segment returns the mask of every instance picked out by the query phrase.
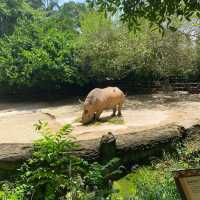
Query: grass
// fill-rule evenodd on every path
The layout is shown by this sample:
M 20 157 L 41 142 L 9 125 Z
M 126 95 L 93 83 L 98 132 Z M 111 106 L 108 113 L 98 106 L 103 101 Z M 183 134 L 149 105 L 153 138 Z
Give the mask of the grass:
M 171 155 L 165 154 L 163 159 L 155 161 L 149 165 L 143 166 L 119 180 L 113 183 L 113 191 L 116 191 L 112 195 L 112 200 L 122 200 L 126 199 L 137 200 L 181 200 L 179 193 L 177 191 L 174 179 L 173 171 L 181 169 L 200 168 L 200 152 L 198 149 L 197 151 L 186 142 L 185 144 L 181 144 L 177 145 L 177 154 Z M 192 141 L 189 142 L 192 143 Z
M 166 170 L 164 172 L 151 166 L 145 166 L 140 168 L 135 172 L 130 174 L 118 181 L 113 184 L 114 191 L 119 191 L 117 192 L 112 194 L 112 200 L 130 199 L 137 200 L 180 200 L 180 196 L 176 190 L 175 181 L 174 183 L 173 177 L 170 171 Z
M 80 123 L 81 121 L 81 117 L 76 117 L 78 118 L 74 119 L 73 123 Z
M 108 123 L 112 124 L 116 124 L 116 125 L 120 124 L 124 124 L 125 123 L 123 117 L 118 117 L 117 116 L 110 118 L 108 121 Z
M 135 174 L 133 173 L 130 174 L 124 177 L 118 181 L 115 181 L 113 184 L 114 191 L 115 191 L 117 192 L 112 195 L 112 199 L 119 198 L 119 197 L 122 198 L 126 198 L 132 195 L 133 193 L 134 195 L 136 191 L 135 182 L 134 184 Z
M 161 176 L 154 170 L 150 167 L 143 167 L 139 169 L 134 173 L 131 173 L 125 177 L 118 181 L 114 182 L 113 186 L 115 190 L 119 192 L 113 194 L 112 196 L 112 200 L 121 199 L 128 199 L 136 196 L 138 192 L 138 183 L 144 186 L 146 183 L 146 188 L 147 186 L 149 191 L 150 187 L 155 187 L 156 184 L 160 182 L 163 182 Z M 138 198 L 138 200 L 144 200 L 139 198 Z M 142 190 L 139 191 L 142 192 Z

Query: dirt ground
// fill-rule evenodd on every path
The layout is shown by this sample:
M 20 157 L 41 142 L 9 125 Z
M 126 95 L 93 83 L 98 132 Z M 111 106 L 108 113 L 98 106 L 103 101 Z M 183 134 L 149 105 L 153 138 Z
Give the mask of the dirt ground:
M 78 102 L 78 97 L 71 100 L 65 100 L 53 102 L 23 102 L 15 100 L 10 101 L 0 100 L 0 143 L 30 143 L 34 140 L 41 136 L 34 130 L 34 125 L 39 121 L 37 120 L 47 121 L 50 127 L 55 131 L 67 123 L 71 123 L 73 127 L 73 131 L 71 134 L 79 140 L 93 139 L 97 138 L 110 131 L 114 134 L 123 134 L 131 131 L 132 132 L 140 130 L 144 130 L 164 125 L 173 123 L 181 125 L 186 128 L 192 125 L 200 122 L 200 94 L 190 95 L 185 92 L 162 93 L 161 92 L 157 94 L 143 95 L 127 96 L 123 110 L 123 123 L 115 124 L 105 120 L 112 112 L 113 111 L 105 111 L 101 116 L 105 121 L 101 123 L 96 123 L 85 126 L 78 122 L 80 118 L 82 110 L 82 105 Z

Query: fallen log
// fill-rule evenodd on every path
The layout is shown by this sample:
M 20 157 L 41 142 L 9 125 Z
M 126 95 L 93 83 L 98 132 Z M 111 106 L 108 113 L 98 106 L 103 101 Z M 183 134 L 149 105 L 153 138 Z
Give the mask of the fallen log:
M 111 133 L 105 135 L 101 138 L 94 139 L 90 140 L 86 140 L 76 141 L 79 145 L 79 146 L 74 153 L 75 154 L 89 161 L 99 161 L 104 163 L 114 157 L 119 157 L 123 164 L 136 163 L 143 163 L 151 158 L 156 156 L 160 156 L 164 151 L 170 151 L 174 149 L 174 144 L 185 139 L 189 135 L 195 134 L 200 132 L 200 125 L 195 125 L 188 129 L 182 127 L 175 124 L 169 124 L 164 126 L 147 130 L 135 132 L 131 131 L 124 134 L 118 135 L 114 135 Z M 5 143 L 0 145 L 0 180 L 14 173 L 21 163 L 31 157 L 32 145 L 33 144 Z

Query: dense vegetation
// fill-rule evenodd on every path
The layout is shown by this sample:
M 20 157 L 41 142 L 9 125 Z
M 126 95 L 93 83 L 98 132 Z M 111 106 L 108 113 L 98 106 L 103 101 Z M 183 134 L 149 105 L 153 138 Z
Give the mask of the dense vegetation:
M 159 160 L 155 160 L 149 165 L 144 166 L 139 168 L 120 180 L 114 183 L 114 189 L 115 193 L 112 196 L 113 200 L 122 200 L 126 199 L 137 200 L 181 200 L 180 194 L 177 191 L 174 179 L 174 171 L 184 169 L 199 168 L 200 165 L 199 136 L 195 140 L 191 140 L 183 144 L 177 146 L 177 153 L 173 155 L 164 154 L 164 158 Z
M 177 79 L 187 81 L 199 81 L 199 37 L 196 38 L 196 42 L 191 40 L 190 36 L 180 31 L 173 32 L 166 29 L 164 36 L 157 30 L 153 31 L 149 21 L 145 19 L 140 19 L 140 28 L 137 32 L 129 31 L 126 25 L 121 23 L 117 16 L 105 18 L 104 13 L 97 13 L 94 8 L 90 8 L 87 4 L 70 2 L 60 6 L 55 1 L 29 0 L 5 0 L 0 2 L 0 87 L 1 91 L 10 92 L 40 91 L 63 90 L 67 87 L 73 86 L 78 88 L 107 81 L 121 82 L 125 80 L 129 82 L 150 82 L 158 80 L 166 80 Z M 173 23 L 180 27 L 182 25 L 174 18 Z
M 36 126 L 36 130 L 42 135 L 41 139 L 35 142 L 33 148 L 32 157 L 22 165 L 13 181 L 0 181 L 0 199 L 4 200 L 23 200 L 27 199 L 38 200 L 53 200 L 57 199 L 68 200 L 123 200 L 127 199 L 138 200 L 180 200 L 180 196 L 176 189 L 175 183 L 173 177 L 173 170 L 192 168 L 198 168 L 200 163 L 199 134 L 189 139 L 183 144 L 177 144 L 177 147 L 173 154 L 164 154 L 163 158 L 159 160 L 154 160 L 147 165 L 134 168 L 130 174 L 113 184 L 113 180 L 116 180 L 116 175 L 120 176 L 120 171 L 121 163 L 119 158 L 114 158 L 107 163 L 103 165 L 96 162 L 89 162 L 79 157 L 73 153 L 78 146 L 73 139 L 68 134 L 72 129 L 69 124 L 65 125 L 62 129 L 55 133 L 48 128 L 47 123 L 39 122 Z
M 90 200 L 106 198 L 110 194 L 112 185 L 110 178 L 112 176 L 113 170 L 119 166 L 119 159 L 115 158 L 105 165 L 101 165 L 96 162 L 91 163 L 71 153 L 78 147 L 73 138 L 69 137 L 68 134 L 72 129 L 70 125 L 66 125 L 56 133 L 52 132 L 48 127 L 48 124 L 40 121 L 36 126 L 36 130 L 42 135 L 42 138 L 34 143 L 32 155 L 31 159 L 24 163 L 19 170 L 19 172 L 12 182 L 4 181 L 0 182 L 0 199 L 11 200 L 22 200 L 26 199 L 39 200 L 53 200 L 57 199 L 76 200 Z

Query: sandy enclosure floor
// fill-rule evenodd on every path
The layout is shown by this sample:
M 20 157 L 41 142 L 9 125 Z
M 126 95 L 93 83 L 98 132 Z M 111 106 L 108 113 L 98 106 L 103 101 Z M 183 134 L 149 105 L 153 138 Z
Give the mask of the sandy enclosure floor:
M 92 124 L 88 126 L 84 126 L 77 122 L 81 115 L 82 110 L 82 106 L 76 98 L 72 100 L 65 100 L 54 102 L 19 102 L 14 100 L 10 101 L 0 101 L 0 143 L 29 143 L 40 137 L 38 133 L 35 132 L 33 124 L 37 124 L 38 120 L 47 121 L 49 125 L 53 130 L 57 130 L 63 125 L 67 123 L 71 123 L 73 127 L 73 131 L 71 134 L 79 140 L 93 139 L 97 138 L 110 131 L 114 134 L 122 134 L 135 131 L 148 129 L 172 123 L 182 125 L 187 128 L 192 125 L 200 122 L 200 94 L 189 95 L 184 92 L 174 92 L 172 93 L 162 93 L 147 95 L 128 96 L 123 109 L 123 116 L 124 124 L 114 124 L 107 122 L 99 124 Z M 113 111 L 105 111 L 102 115 L 103 118 L 110 115 Z

